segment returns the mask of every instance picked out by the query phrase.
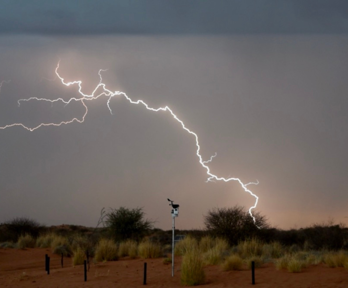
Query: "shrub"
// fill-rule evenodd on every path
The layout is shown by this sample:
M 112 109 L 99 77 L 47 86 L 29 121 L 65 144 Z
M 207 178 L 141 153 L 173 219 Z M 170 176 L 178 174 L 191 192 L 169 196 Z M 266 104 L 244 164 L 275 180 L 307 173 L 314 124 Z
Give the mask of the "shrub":
M 243 240 L 247 238 L 251 238 L 255 236 L 260 232 L 257 226 L 265 228 L 268 226 L 266 222 L 266 218 L 258 213 L 253 213 L 256 220 L 256 226 L 249 212 L 244 209 L 245 208 L 240 206 L 236 206 L 231 208 L 224 208 L 214 209 L 208 212 L 208 214 L 204 216 L 204 222 L 207 230 L 213 235 L 224 238 L 228 241 L 231 246 L 237 244 L 238 241 Z
M 224 271 L 237 270 L 241 270 L 243 266 L 243 261 L 241 257 L 237 255 L 231 255 L 226 259 L 222 265 L 222 267 Z
M 147 240 L 142 242 L 141 242 L 138 247 L 138 252 L 139 256 L 145 259 L 152 258 L 158 258 L 162 256 L 162 247 L 157 243 L 152 243 L 151 241 Z
M 191 286 L 195 285 L 204 284 L 205 280 L 205 274 L 203 268 L 203 262 L 200 256 L 199 250 L 197 249 L 192 249 L 187 251 L 183 257 L 182 263 L 181 266 L 181 282 L 183 285 L 187 285 Z
M 25 235 L 19 237 L 17 244 L 19 249 L 32 248 L 34 248 L 36 243 L 35 239 L 30 235 L 29 234 L 25 234 Z
M 174 252 L 175 250 L 175 255 L 184 255 L 189 251 L 193 250 L 198 249 L 198 243 L 196 239 L 190 236 L 187 236 L 187 237 L 176 244 L 175 247 Z
M 153 224 L 150 220 L 144 220 L 144 213 L 142 208 L 129 209 L 124 207 L 120 207 L 119 209 L 115 209 L 110 212 L 106 214 L 106 224 L 110 231 L 116 241 L 120 241 L 124 240 L 129 239 L 139 240 L 143 238 L 148 231 L 152 228 Z
M 114 241 L 107 239 L 101 239 L 98 244 L 95 251 L 95 260 L 99 262 L 102 261 L 110 261 L 117 260 L 117 254 L 118 256 L 117 250 L 117 246 Z
M 32 236 L 33 238 L 37 237 L 40 231 L 43 227 L 37 222 L 36 221 L 29 218 L 23 217 L 18 217 L 4 223 L 3 224 L 3 230 L 1 234 L 0 232 L 0 240 L 3 241 L 10 241 L 17 242 L 20 236 L 27 234 Z M 3 238 L 7 238 L 8 239 L 3 239 Z
M 90 248 L 90 244 L 87 237 L 83 235 L 74 235 L 71 239 L 71 247 L 73 251 L 78 250 L 76 249 L 80 248 L 85 251 L 89 249 Z
M 83 249 L 79 247 L 74 251 L 73 256 L 73 266 L 80 265 L 84 264 L 84 260 L 86 259 L 85 249 L 84 251 Z

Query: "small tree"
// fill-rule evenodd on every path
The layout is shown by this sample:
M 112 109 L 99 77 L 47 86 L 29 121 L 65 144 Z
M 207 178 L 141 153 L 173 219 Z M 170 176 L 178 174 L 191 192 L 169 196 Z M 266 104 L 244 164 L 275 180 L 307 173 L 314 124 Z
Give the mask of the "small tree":
M 257 235 L 259 231 L 259 227 L 266 228 L 268 227 L 265 216 L 262 216 L 258 213 L 252 213 L 256 220 L 256 225 L 254 222 L 248 211 L 245 211 L 244 207 L 239 206 L 235 206 L 231 208 L 219 208 L 211 210 L 204 217 L 204 221 L 206 228 L 209 232 L 215 236 L 224 238 L 228 241 L 230 245 L 234 245 L 241 241 L 246 239 L 251 238 Z
M 112 209 L 106 216 L 106 226 L 109 228 L 110 232 L 116 241 L 120 241 L 128 239 L 139 240 L 144 237 L 147 232 L 153 227 L 153 222 L 148 220 L 144 220 L 144 213 L 142 208 L 129 209 L 124 207 L 120 207 L 119 209 Z

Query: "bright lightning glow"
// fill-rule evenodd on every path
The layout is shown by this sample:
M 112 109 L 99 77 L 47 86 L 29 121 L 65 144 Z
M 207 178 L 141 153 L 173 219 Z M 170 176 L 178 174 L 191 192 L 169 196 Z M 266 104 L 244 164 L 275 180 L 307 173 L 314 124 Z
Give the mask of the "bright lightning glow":
M 43 98 L 31 97 L 27 99 L 22 99 L 18 100 L 18 106 L 22 102 L 26 102 L 34 100 L 37 101 L 44 101 L 53 103 L 61 101 L 67 105 L 73 101 L 80 102 L 84 106 L 85 110 L 84 114 L 80 119 L 74 118 L 68 121 L 62 121 L 58 123 L 43 123 L 31 128 L 21 123 L 15 123 L 0 127 L 1 130 L 12 127 L 19 126 L 31 132 L 42 127 L 53 126 L 59 126 L 73 123 L 74 122 L 83 123 L 88 113 L 88 108 L 85 103 L 85 101 L 91 101 L 103 96 L 107 97 L 107 107 L 112 115 L 112 110 L 110 107 L 110 101 L 115 96 L 122 96 L 132 104 L 139 104 L 143 106 L 148 110 L 154 112 L 161 112 L 159 111 L 167 112 L 178 122 L 185 131 L 194 137 L 196 145 L 196 154 L 199 160 L 200 165 L 206 170 L 206 174 L 208 175 L 207 182 L 212 181 L 222 181 L 224 182 L 237 181 L 246 193 L 247 192 L 256 199 L 254 205 L 249 208 L 249 213 L 256 226 L 256 219 L 252 213 L 252 210 L 256 208 L 258 203 L 258 196 L 248 189 L 247 186 L 260 184 L 258 181 L 244 184 L 239 178 L 233 177 L 226 178 L 224 177 L 220 177 L 212 173 L 208 164 L 217 156 L 217 152 L 207 160 L 204 161 L 200 152 L 201 148 L 199 142 L 198 135 L 186 127 L 183 121 L 177 117 L 174 113 L 168 106 L 156 108 L 151 107 L 142 100 L 137 100 L 135 101 L 128 97 L 126 93 L 119 91 L 112 91 L 106 88 L 106 86 L 102 81 L 101 73 L 107 70 L 99 70 L 98 74 L 100 79 L 100 81 L 91 94 L 86 94 L 82 92 L 82 81 L 66 82 L 63 77 L 62 78 L 58 72 L 59 64 L 58 62 L 55 73 L 63 85 L 67 86 L 76 85 L 78 86 L 78 92 L 81 97 L 77 98 L 73 97 L 67 101 L 61 98 L 53 99 L 54 100 Z M 4 82 L 4 81 L 0 83 L 0 89 Z

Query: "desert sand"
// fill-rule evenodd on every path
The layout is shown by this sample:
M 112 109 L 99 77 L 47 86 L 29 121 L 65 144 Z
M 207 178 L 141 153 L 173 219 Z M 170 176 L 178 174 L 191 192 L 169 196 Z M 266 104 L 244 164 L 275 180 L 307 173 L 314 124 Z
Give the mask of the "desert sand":
M 35 248 L 23 250 L 11 249 L 0 249 L 0 287 L 107 287 L 143 287 L 143 276 L 144 262 L 147 262 L 147 287 L 183 287 L 180 283 L 180 271 L 181 257 L 175 258 L 176 265 L 174 277 L 171 277 L 171 265 L 163 265 L 163 259 L 130 259 L 124 258 L 114 262 L 96 263 L 91 261 L 86 283 L 84 280 L 83 265 L 73 267 L 71 258 L 64 258 L 64 267 L 61 269 L 60 256 L 52 254 L 50 249 Z M 255 270 L 256 287 L 314 287 L 348 287 L 348 270 L 343 268 L 328 268 L 321 264 L 317 266 L 312 266 L 299 273 L 290 273 L 286 271 L 277 271 L 273 264 L 267 264 L 263 267 Z M 206 283 L 202 287 L 252 287 L 250 270 L 224 272 L 219 266 L 206 266 L 205 270 L 206 274 Z M 45 256 L 46 252 L 51 258 L 50 275 L 45 272 Z

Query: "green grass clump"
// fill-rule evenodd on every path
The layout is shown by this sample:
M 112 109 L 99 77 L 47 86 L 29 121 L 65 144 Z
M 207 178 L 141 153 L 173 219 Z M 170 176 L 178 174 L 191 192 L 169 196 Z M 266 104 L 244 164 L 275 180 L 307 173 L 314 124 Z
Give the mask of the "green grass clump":
M 36 243 L 35 239 L 29 234 L 25 234 L 25 235 L 20 236 L 17 242 L 18 247 L 19 249 L 34 248 Z
M 50 233 L 49 234 L 41 235 L 37 238 L 36 242 L 36 246 L 40 248 L 47 248 L 51 247 L 51 244 L 55 236 L 54 234 Z
M 106 261 L 113 261 L 118 259 L 118 255 L 117 246 L 115 242 L 111 240 L 107 239 L 101 239 L 97 245 L 95 252 L 95 256 L 94 258 L 97 262 Z
M 198 243 L 196 239 L 190 236 L 188 236 L 186 237 L 175 245 L 175 255 L 180 256 L 184 255 L 189 251 L 198 249 Z
M 195 285 L 204 284 L 205 280 L 205 274 L 203 268 L 203 263 L 202 258 L 201 258 L 199 249 L 190 249 L 192 250 L 187 250 L 183 258 L 181 266 L 181 284 L 191 286 Z
M 73 265 L 74 266 L 80 265 L 84 264 L 84 261 L 86 258 L 85 250 L 81 249 L 83 248 L 78 247 L 73 253 L 73 259 L 72 257 Z
M 243 266 L 243 262 L 242 258 L 238 255 L 234 255 L 236 254 L 230 256 L 223 262 L 222 266 L 222 268 L 224 271 L 237 270 L 241 270 Z
M 137 255 L 137 250 L 138 250 L 137 246 L 138 246 L 136 242 L 133 240 L 128 240 L 124 242 L 122 242 L 120 243 L 118 249 L 118 256 L 121 257 L 130 256 L 131 258 L 135 258 Z
M 138 252 L 139 256 L 145 259 L 152 258 L 158 258 L 162 256 L 162 248 L 159 243 L 154 243 L 148 240 L 141 242 L 138 247 Z

